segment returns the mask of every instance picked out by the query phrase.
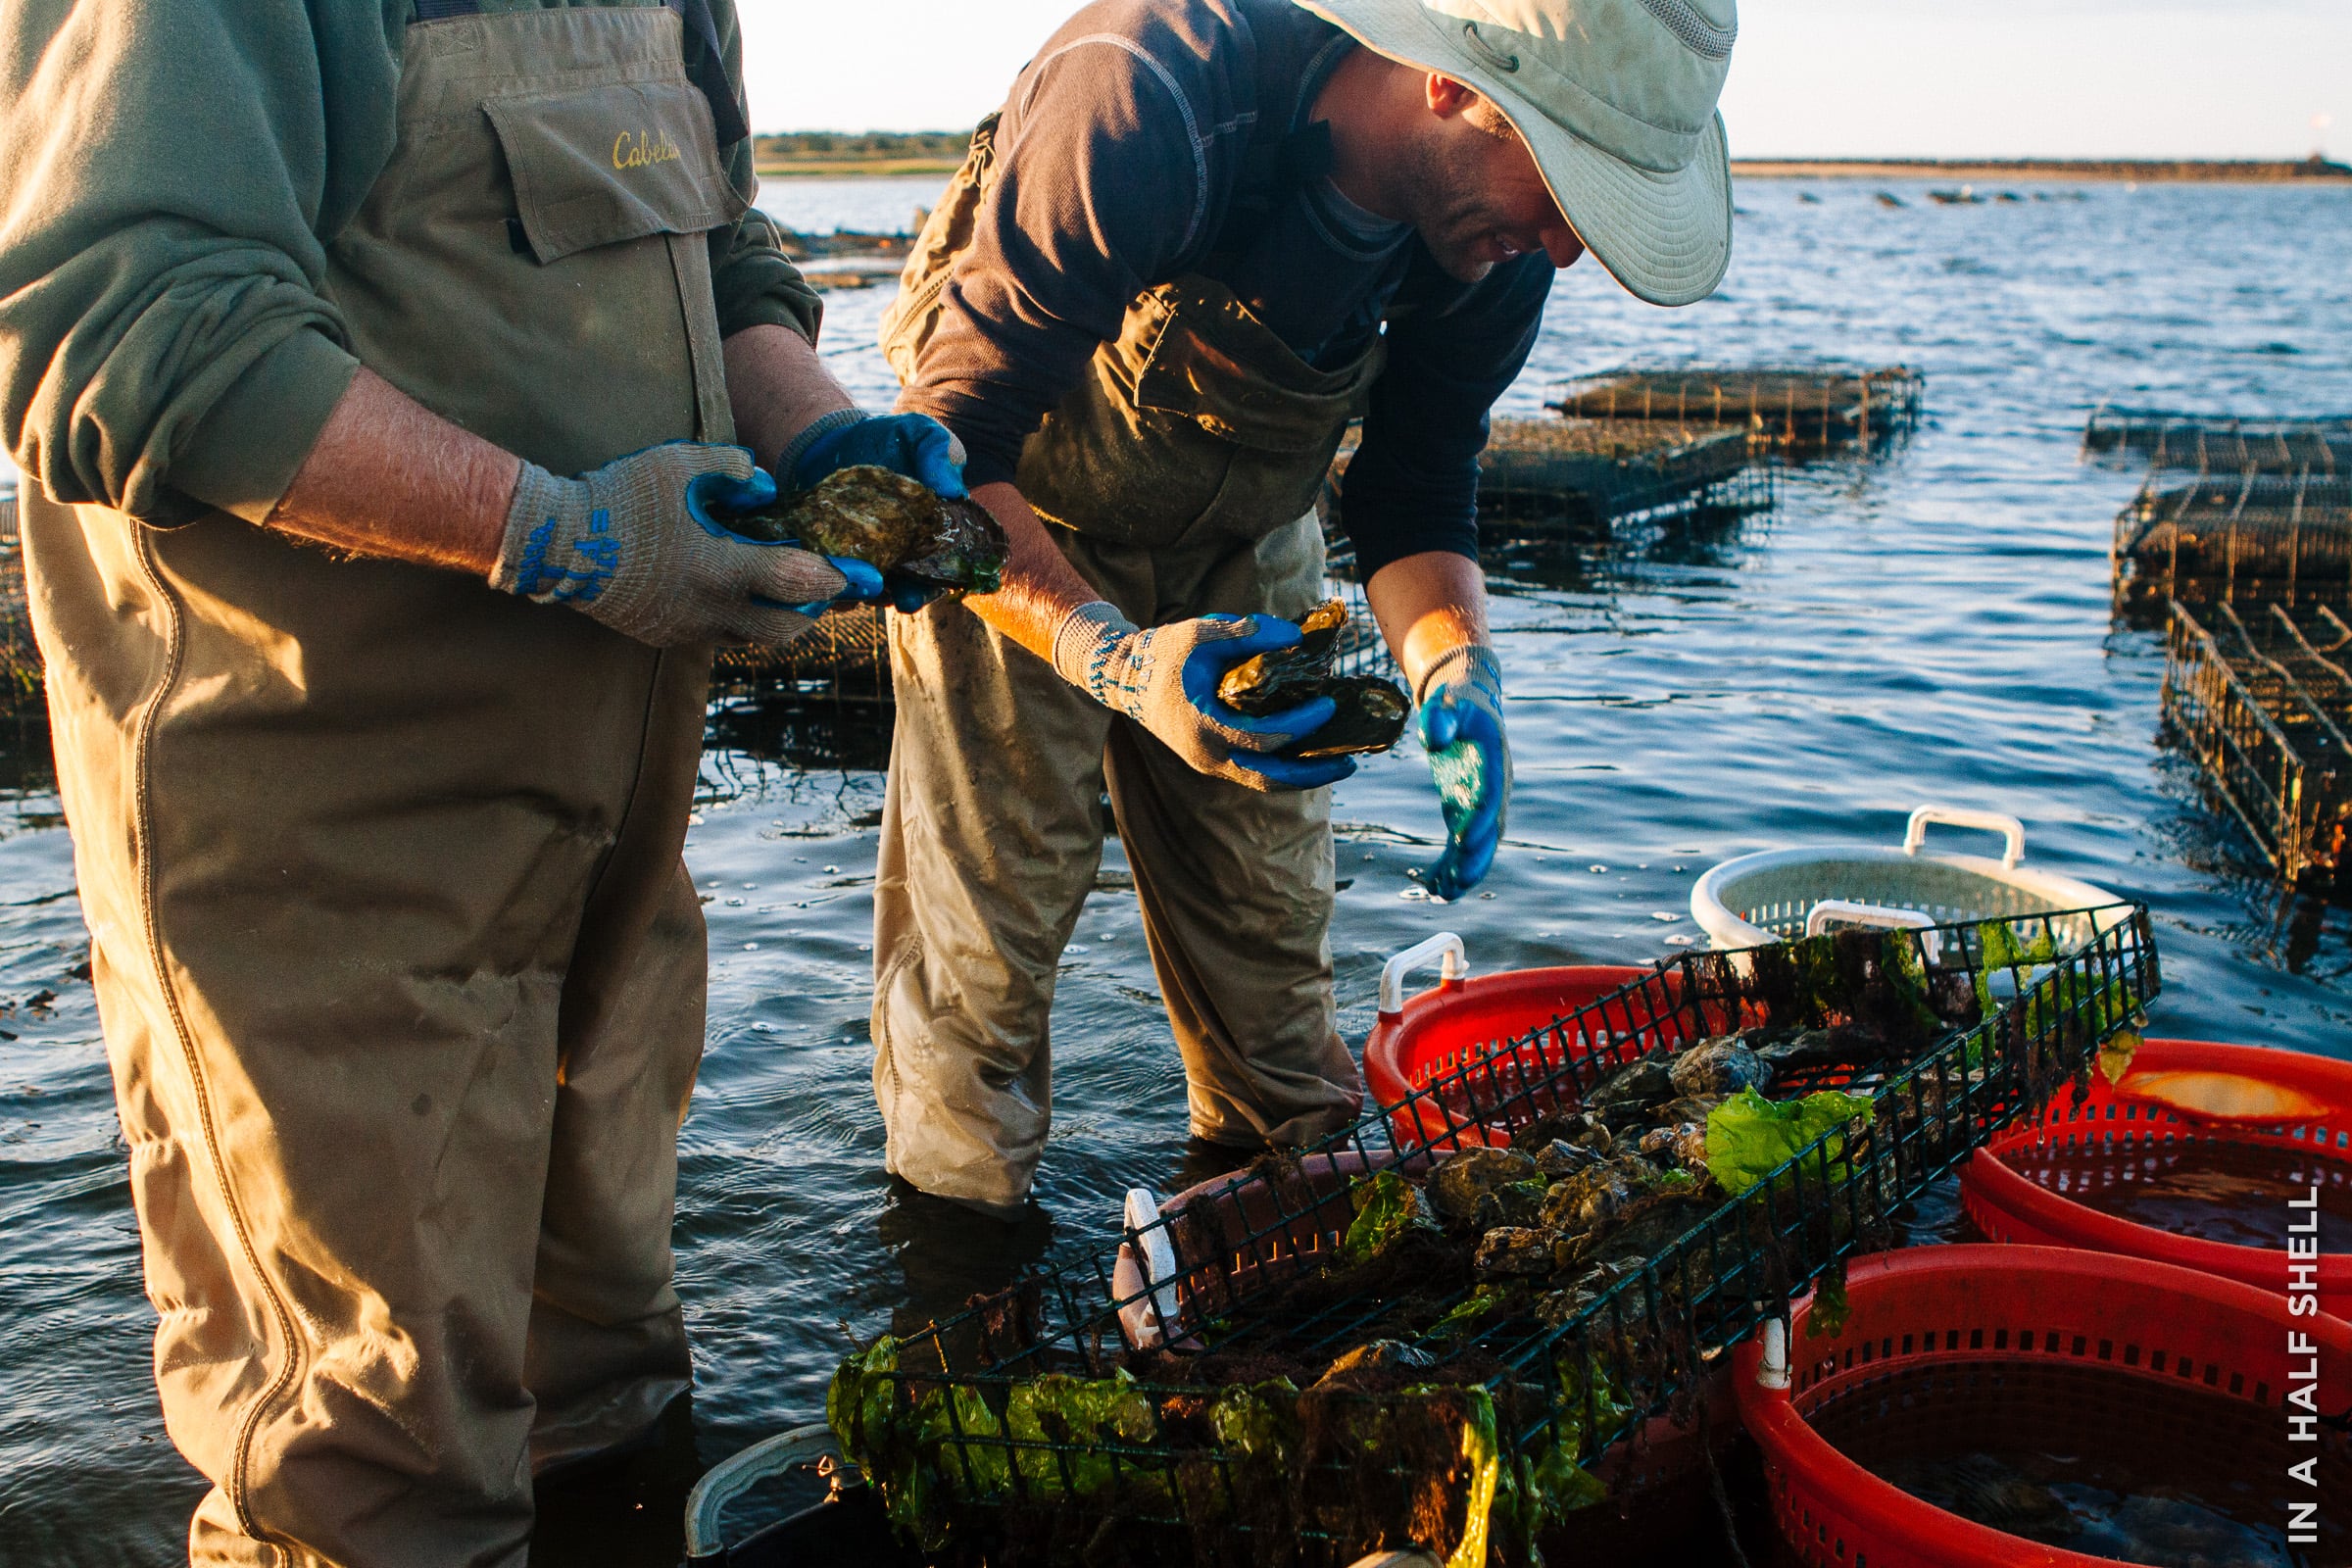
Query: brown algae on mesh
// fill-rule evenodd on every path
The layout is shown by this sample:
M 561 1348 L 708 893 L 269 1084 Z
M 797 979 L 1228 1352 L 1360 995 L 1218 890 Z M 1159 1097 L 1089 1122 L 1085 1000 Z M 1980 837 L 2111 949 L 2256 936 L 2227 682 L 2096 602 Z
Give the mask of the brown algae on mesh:
M 1349 614 L 1344 603 L 1330 599 L 1299 619 L 1301 639 L 1296 647 L 1257 655 L 1227 671 L 1218 688 L 1219 700 L 1248 717 L 1265 717 L 1323 696 L 1335 704 L 1335 715 L 1315 731 L 1277 754 L 1300 760 L 1388 751 L 1401 735 L 1410 705 L 1401 688 L 1382 676 L 1337 676 L 1332 669 Z
M 986 510 L 966 500 L 945 500 L 915 480 L 878 466 L 856 466 L 837 470 L 815 485 L 756 511 L 727 516 L 728 525 L 745 536 L 768 542 L 791 542 L 817 553 L 864 561 L 892 577 L 958 593 L 994 593 L 1000 589 L 1009 541 Z

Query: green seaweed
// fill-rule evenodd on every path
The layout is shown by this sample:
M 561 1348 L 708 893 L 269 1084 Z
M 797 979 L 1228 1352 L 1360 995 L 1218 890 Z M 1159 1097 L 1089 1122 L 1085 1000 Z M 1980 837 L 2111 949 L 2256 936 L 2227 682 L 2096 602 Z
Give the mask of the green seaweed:
M 1355 1214 L 1342 1242 L 1341 1252 L 1348 1263 L 1361 1263 L 1377 1257 L 1413 1235 L 1441 1231 L 1421 1190 L 1393 1169 L 1353 1183 L 1349 1197 Z
M 1737 1197 L 1761 1182 L 1819 1138 L 1872 1109 L 1871 1100 L 1838 1091 L 1821 1091 L 1790 1102 L 1772 1102 L 1750 1087 L 1709 1113 L 1706 1130 L 1708 1171 L 1730 1196 Z M 1825 1152 L 1831 1161 L 1838 1160 L 1843 1139 L 1833 1137 Z
M 1123 1465 L 1113 1458 L 1113 1447 L 1144 1447 L 1158 1439 L 1158 1424 L 1151 1399 L 1139 1391 L 1132 1376 L 1122 1369 L 1109 1379 L 1088 1380 L 1049 1372 L 1016 1384 L 1009 1393 L 1004 1423 L 1021 1479 L 1034 1492 L 1052 1499 L 1065 1494 L 1085 1499 L 1107 1494 L 1120 1479 L 1164 1487 L 1165 1477 L 1131 1461 Z

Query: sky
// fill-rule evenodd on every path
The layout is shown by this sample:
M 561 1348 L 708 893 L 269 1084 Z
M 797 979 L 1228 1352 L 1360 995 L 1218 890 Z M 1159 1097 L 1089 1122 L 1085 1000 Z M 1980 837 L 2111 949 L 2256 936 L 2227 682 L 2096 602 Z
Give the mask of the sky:
M 2322 146 L 2336 159 L 2352 158 L 2352 0 L 1748 0 L 1723 101 L 1734 156 L 2299 158 Z M 1075 0 L 860 0 L 855 5 L 815 5 L 803 0 L 740 0 L 754 123 L 760 129 L 963 129 L 995 106 L 1027 56 L 1075 6 Z

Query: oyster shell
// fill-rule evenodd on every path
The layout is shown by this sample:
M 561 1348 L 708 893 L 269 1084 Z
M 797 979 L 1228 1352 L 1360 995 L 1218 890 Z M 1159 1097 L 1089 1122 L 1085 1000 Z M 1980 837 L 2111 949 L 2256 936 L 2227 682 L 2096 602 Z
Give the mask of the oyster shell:
M 991 514 L 971 501 L 946 501 L 913 479 L 876 466 L 856 466 L 836 470 L 814 486 L 757 511 L 726 515 L 727 525 L 745 536 L 769 542 L 792 542 L 817 553 L 865 561 L 892 578 L 962 593 L 993 593 L 1000 589 L 1008 541 Z
M 1537 1161 L 1516 1151 L 1501 1149 L 1476 1149 L 1455 1154 L 1437 1166 L 1427 1182 L 1427 1193 L 1441 1219 L 1453 1223 L 1469 1222 L 1477 1215 L 1482 1200 L 1505 1186 L 1534 1179 L 1538 1173 Z
M 1731 1095 L 1751 1087 L 1761 1090 L 1771 1082 L 1772 1069 L 1736 1035 L 1706 1041 L 1673 1058 L 1670 1069 L 1671 1085 L 1678 1096 Z
M 1300 760 L 1387 751 L 1401 735 L 1410 706 L 1404 692 L 1392 681 L 1377 676 L 1341 676 L 1331 673 L 1341 634 L 1349 621 L 1348 613 L 1343 602 L 1330 599 L 1300 618 L 1301 641 L 1292 648 L 1257 655 L 1229 669 L 1219 683 L 1218 699 L 1246 716 L 1264 717 L 1323 695 L 1333 699 L 1335 715 L 1314 732 L 1277 754 Z

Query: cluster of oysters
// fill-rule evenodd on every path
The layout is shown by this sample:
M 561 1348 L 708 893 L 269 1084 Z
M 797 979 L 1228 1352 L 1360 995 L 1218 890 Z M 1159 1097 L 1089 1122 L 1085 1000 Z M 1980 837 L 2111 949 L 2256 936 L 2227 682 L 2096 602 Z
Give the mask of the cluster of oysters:
M 1301 760 L 1388 751 L 1400 738 L 1410 706 L 1405 692 L 1392 680 L 1372 675 L 1342 676 L 1332 672 L 1350 614 L 1342 601 L 1330 599 L 1298 620 L 1302 640 L 1292 648 L 1256 655 L 1226 671 L 1217 694 L 1225 705 L 1250 717 L 1265 717 L 1323 696 L 1333 699 L 1335 715 L 1320 727 L 1276 754 Z
M 1703 1041 L 1677 1054 L 1647 1056 L 1623 1065 L 1592 1087 L 1573 1112 L 1544 1117 L 1514 1132 L 1512 1148 L 1481 1148 L 1453 1154 L 1436 1166 L 1410 1200 L 1424 1206 L 1416 1222 L 1462 1241 L 1477 1237 L 1472 1268 L 1482 1285 L 1537 1291 L 1535 1314 L 1550 1324 L 1563 1323 L 1684 1233 L 1725 1197 L 1708 1169 L 1707 1119 L 1726 1100 L 1750 1088 L 1763 1092 L 1781 1072 L 1866 1059 L 1884 1048 L 1847 1029 L 1736 1033 Z
M 967 500 L 945 500 L 917 481 L 878 466 L 855 466 L 836 470 L 815 485 L 757 511 L 727 514 L 727 525 L 744 536 L 768 542 L 789 542 L 822 555 L 853 558 L 876 566 L 888 581 L 941 589 L 950 594 L 998 592 L 1009 544 L 1001 526 L 983 508 Z

